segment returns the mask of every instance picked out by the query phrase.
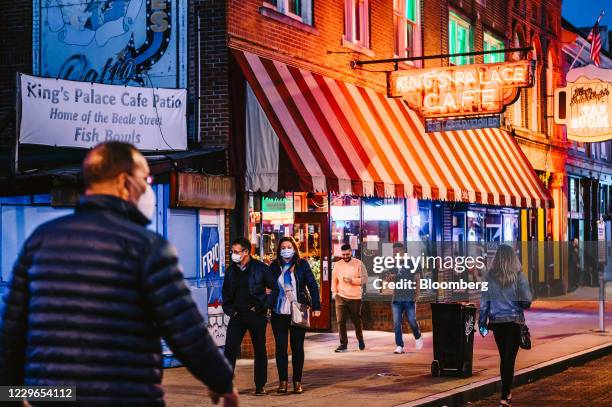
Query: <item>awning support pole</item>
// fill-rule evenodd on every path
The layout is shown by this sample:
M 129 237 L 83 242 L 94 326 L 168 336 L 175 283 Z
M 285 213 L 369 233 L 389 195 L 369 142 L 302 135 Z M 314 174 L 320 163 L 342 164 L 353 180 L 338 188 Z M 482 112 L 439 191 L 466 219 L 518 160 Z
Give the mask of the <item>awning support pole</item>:
M 395 70 L 398 70 L 398 63 L 406 61 L 414 61 L 434 59 L 443 59 L 464 56 L 475 56 L 501 53 L 524 52 L 528 52 L 533 50 L 533 47 L 529 46 L 530 47 L 508 48 L 498 50 L 476 51 L 451 54 L 442 54 L 408 57 L 383 59 L 360 61 L 351 61 L 351 67 L 354 69 L 366 65 L 386 63 L 395 63 Z

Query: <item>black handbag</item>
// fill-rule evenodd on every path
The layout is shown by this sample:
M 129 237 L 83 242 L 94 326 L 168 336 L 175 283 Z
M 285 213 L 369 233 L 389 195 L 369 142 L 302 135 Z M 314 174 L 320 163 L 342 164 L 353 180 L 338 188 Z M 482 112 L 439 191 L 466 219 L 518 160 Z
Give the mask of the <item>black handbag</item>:
M 527 350 L 531 349 L 532 346 L 530 332 L 528 327 L 524 322 L 520 324 L 520 345 L 519 343 L 520 348 Z
M 520 340 L 519 344 L 520 348 L 527 350 L 531 349 L 532 346 L 531 341 L 531 337 L 529 329 L 525 322 L 523 314 L 522 320 L 519 325 L 520 327 Z M 519 300 L 519 284 L 517 280 L 517 303 Z M 522 309 L 521 312 L 522 314 Z

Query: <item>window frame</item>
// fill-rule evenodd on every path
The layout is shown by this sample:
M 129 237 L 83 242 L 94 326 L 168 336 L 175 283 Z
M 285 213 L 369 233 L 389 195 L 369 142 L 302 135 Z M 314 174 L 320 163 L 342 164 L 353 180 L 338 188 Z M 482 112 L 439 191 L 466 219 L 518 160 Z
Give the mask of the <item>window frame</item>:
M 312 16 L 313 12 L 313 0 L 299 0 L 300 4 L 300 11 L 301 15 L 293 13 L 289 10 L 289 0 L 264 0 L 264 7 L 266 7 L 274 10 L 301 23 L 313 26 L 313 20 Z M 304 11 L 309 9 L 310 13 L 306 16 Z
M 414 56 L 418 56 L 422 54 L 421 39 L 421 14 L 420 1 L 416 0 L 393 0 L 393 8 L 394 48 L 394 57 L 401 58 Z M 410 19 L 407 15 L 407 8 L 408 2 L 413 2 L 414 10 L 414 20 Z M 408 39 L 407 30 L 409 23 L 413 28 L 412 43 L 408 45 Z M 419 66 L 421 61 L 405 61 L 408 65 Z M 401 37 L 400 32 L 403 34 Z
M 343 42 L 368 50 L 370 49 L 370 15 L 369 0 L 345 0 L 344 14 L 344 31 Z M 359 40 L 357 40 L 357 33 L 355 27 L 357 26 L 356 22 L 358 17 L 364 17 L 359 22 Z M 360 3 L 360 16 L 356 15 L 355 3 Z
M 530 102 L 530 108 L 528 114 L 529 116 L 527 125 L 528 125 L 530 131 L 536 133 L 541 133 L 541 117 L 539 108 L 540 106 L 541 66 L 539 50 L 538 44 L 534 42 L 532 46 L 534 50 L 532 56 L 532 62 L 534 62 L 533 69 L 533 86 L 528 90 Z
M 606 160 L 608 159 L 607 146 L 607 141 L 605 141 L 599 143 L 600 147 L 600 158 Z
M 500 39 L 493 34 L 489 32 L 485 31 L 483 37 L 483 51 L 492 50 L 497 50 L 504 49 L 504 41 Z M 485 54 L 483 57 L 483 61 L 485 64 L 496 63 L 501 63 L 505 62 L 505 57 L 504 53 L 500 53 L 496 54 Z M 491 48 L 487 49 L 487 46 L 491 47 L 496 44 L 500 48 Z M 493 58 L 493 60 L 487 61 L 487 58 Z M 500 58 L 502 60 L 496 60 Z
M 464 52 L 469 52 L 473 51 L 473 41 L 474 37 L 472 24 L 460 14 L 452 10 L 449 11 L 448 36 L 448 44 L 449 54 L 457 53 L 461 53 L 461 50 L 451 49 L 451 43 L 452 39 L 450 30 L 451 21 L 455 21 L 458 26 L 462 26 L 467 31 L 466 48 Z M 449 58 L 449 63 L 456 66 L 473 64 L 473 57 L 464 56 L 462 57 L 453 57 Z M 457 41 L 456 34 L 454 40 Z M 452 47 L 456 49 L 456 46 Z

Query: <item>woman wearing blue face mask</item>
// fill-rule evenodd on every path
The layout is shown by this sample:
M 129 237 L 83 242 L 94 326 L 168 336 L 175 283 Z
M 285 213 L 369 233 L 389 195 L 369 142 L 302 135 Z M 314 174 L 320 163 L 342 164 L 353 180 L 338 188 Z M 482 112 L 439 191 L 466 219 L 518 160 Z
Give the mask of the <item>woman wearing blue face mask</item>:
M 275 339 L 276 351 L 276 362 L 279 378 L 278 393 L 287 393 L 288 379 L 288 357 L 287 353 L 288 341 L 290 339 L 292 355 L 293 377 L 293 392 L 300 395 L 303 391 L 301 384 L 304 361 L 304 341 L 306 329 L 301 327 L 291 325 L 291 303 L 294 301 L 311 306 L 313 318 L 320 316 L 320 307 L 319 288 L 314 275 L 306 259 L 300 259 L 297 245 L 291 237 L 282 237 L 279 242 L 277 252 L 277 257 L 270 265 L 270 269 L 273 273 L 276 284 L 271 298 L 272 310 L 271 323 Z

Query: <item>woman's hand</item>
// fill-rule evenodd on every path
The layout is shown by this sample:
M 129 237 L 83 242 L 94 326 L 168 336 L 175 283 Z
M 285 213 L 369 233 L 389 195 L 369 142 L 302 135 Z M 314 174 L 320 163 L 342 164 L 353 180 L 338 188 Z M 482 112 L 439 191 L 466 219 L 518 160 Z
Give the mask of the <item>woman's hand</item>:
M 321 315 L 321 311 L 319 310 L 315 311 L 313 311 L 312 314 L 313 317 L 319 317 Z

